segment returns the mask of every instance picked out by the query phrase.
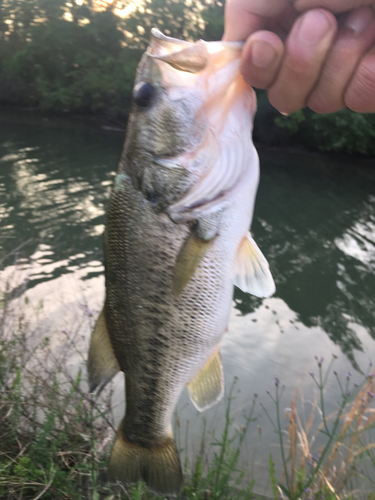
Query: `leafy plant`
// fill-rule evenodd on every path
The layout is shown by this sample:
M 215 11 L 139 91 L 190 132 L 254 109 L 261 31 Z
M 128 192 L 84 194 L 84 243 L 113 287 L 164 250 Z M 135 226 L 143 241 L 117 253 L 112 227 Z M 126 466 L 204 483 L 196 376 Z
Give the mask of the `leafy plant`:
M 344 109 L 335 113 L 323 115 L 317 114 L 308 110 L 298 111 L 288 116 L 283 116 L 276 118 L 277 125 L 282 128 L 292 137 L 298 142 L 328 152 L 340 152 L 370 156 L 375 154 L 375 118 L 374 114 L 363 114 L 355 113 L 348 109 Z

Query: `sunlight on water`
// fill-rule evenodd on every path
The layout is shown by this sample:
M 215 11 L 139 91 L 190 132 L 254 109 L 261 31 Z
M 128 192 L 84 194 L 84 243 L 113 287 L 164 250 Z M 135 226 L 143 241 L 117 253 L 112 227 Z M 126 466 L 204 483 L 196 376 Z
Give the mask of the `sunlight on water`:
M 337 239 L 335 242 L 338 248 L 347 255 L 356 259 L 372 268 L 372 270 L 375 270 L 375 223 L 370 220 L 366 221 L 357 221 L 354 226 L 347 231 L 341 239 Z

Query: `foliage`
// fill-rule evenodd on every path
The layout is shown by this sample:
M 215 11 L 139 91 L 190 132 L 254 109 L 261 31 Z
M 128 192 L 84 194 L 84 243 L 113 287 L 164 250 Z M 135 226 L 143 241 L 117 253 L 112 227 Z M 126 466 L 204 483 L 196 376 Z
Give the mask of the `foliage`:
M 216 40 L 220 40 L 222 37 L 224 29 L 224 3 L 218 2 L 213 2 L 208 4 L 201 14 L 205 24 L 204 31 L 202 34 L 202 39 L 209 41 Z
M 298 111 L 288 116 L 283 116 L 276 119 L 277 124 L 282 128 L 297 141 L 310 146 L 316 147 L 322 151 L 329 151 L 349 153 L 351 154 L 355 153 L 370 156 L 375 154 L 375 114 L 361 114 L 355 113 L 348 109 L 344 109 L 335 113 L 324 115 L 319 115 L 308 110 Z
M 109 10 L 100 12 L 76 9 L 74 21 L 69 21 L 64 18 L 64 3 L 44 0 L 21 3 L 9 2 L 9 8 L 14 18 L 13 23 L 14 29 L 7 34 L 3 48 L 4 55 L 0 69 L 0 102 L 35 107 L 45 111 L 65 112 L 72 111 L 84 113 L 90 112 L 110 117 L 125 116 L 128 110 L 128 101 L 132 86 L 136 66 L 140 56 L 140 50 L 124 50 L 122 46 L 124 35 L 120 30 L 118 18 Z M 83 15 L 88 15 L 91 21 L 85 24 L 80 23 Z M 30 13 L 27 22 L 21 20 L 26 16 L 25 9 L 29 9 Z M 37 16 L 43 16 L 44 21 L 36 23 Z
M 108 426 L 100 409 L 81 389 L 81 372 L 69 382 L 70 387 L 68 392 L 59 378 L 59 372 L 43 372 L 40 364 L 38 374 L 33 380 L 27 370 L 22 370 L 19 366 L 22 356 L 20 348 L 25 346 L 24 341 L 17 335 L 11 348 L 9 344 L 3 342 L 1 346 L 1 354 L 16 348 L 13 359 L 8 362 L 7 375 L 0 380 L 1 397 L 0 402 L 1 433 L 0 456 L 0 498 L 33 498 L 37 495 L 45 499 L 80 498 L 93 498 L 97 488 L 96 482 L 97 478 L 96 472 L 104 463 L 96 445 L 108 432 Z M 40 346 L 34 354 L 45 354 L 45 347 Z
M 127 20 L 125 26 L 128 43 L 132 46 L 140 47 L 144 50 L 147 46 L 149 41 L 151 28 L 155 27 L 159 29 L 169 36 L 176 38 L 194 41 L 202 36 L 205 28 L 205 22 L 202 14 L 208 9 L 211 10 L 216 4 L 206 3 L 204 0 L 200 2 L 192 2 L 188 0 L 145 0 L 144 4 L 139 4 L 137 8 Z
M 67 3 L 63 0 L 28 0 L 23 2 L 9 0 L 0 4 L 0 103 L 29 107 L 44 111 L 89 113 L 112 119 L 119 118 L 124 120 L 129 112 L 129 106 L 136 66 L 148 42 L 151 26 L 157 26 L 167 34 L 180 38 L 195 39 L 203 35 L 206 24 L 201 12 L 206 8 L 209 21 L 223 8 L 211 3 L 189 2 L 185 0 L 146 0 L 138 5 L 126 18 L 119 17 L 115 2 L 101 8 L 91 0 Z
M 224 3 L 218 0 L 144 0 L 135 4 L 131 2 L 97 2 L 93 0 L 24 0 L 1 0 L 0 5 L 0 102 L 48 112 L 89 114 L 114 121 L 125 121 L 129 112 L 132 89 L 136 66 L 148 43 L 151 27 L 156 26 L 168 35 L 189 40 L 218 40 L 222 37 L 224 21 Z M 329 115 L 316 115 L 305 109 L 286 117 L 275 118 L 277 123 L 296 142 L 325 151 L 335 151 L 368 155 L 375 155 L 375 115 L 361 115 L 345 110 Z M 258 140 L 279 144 L 287 141 L 274 124 L 275 116 L 269 104 L 265 107 L 260 103 L 255 131 Z

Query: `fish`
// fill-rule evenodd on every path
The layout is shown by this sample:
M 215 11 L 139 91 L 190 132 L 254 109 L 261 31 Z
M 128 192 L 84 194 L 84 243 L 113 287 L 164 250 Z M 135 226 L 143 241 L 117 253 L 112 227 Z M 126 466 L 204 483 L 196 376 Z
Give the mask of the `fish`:
M 187 386 L 191 401 L 200 412 L 218 403 L 224 392 L 224 380 L 219 343 L 228 325 L 234 285 L 247 292 L 263 298 L 274 294 L 275 286 L 267 261 L 249 233 L 259 179 L 259 159 L 252 140 L 253 119 L 256 109 L 255 91 L 243 80 L 240 72 L 241 42 L 189 42 L 166 36 L 156 29 L 152 29 L 150 43 L 137 68 L 132 105 L 124 144 L 108 206 L 104 236 L 104 254 L 106 294 L 104 306 L 92 334 L 88 360 L 90 391 L 100 392 L 119 370 L 125 373 L 126 413 L 117 431 L 108 465 L 108 479 L 126 486 L 144 481 L 151 491 L 174 497 L 183 485 L 183 474 L 171 424 L 173 412 L 183 389 Z

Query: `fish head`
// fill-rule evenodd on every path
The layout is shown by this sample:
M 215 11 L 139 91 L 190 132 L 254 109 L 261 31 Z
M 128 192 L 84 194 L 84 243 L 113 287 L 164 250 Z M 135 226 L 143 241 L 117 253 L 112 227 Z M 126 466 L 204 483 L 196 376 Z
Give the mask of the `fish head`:
M 230 143 L 236 149 L 238 131 L 243 129 L 244 122 L 243 116 L 247 114 L 245 130 L 246 140 L 251 141 L 252 116 L 255 112 L 256 103 L 254 92 L 242 79 L 239 69 L 242 44 L 234 42 L 205 42 L 201 40 L 195 43 L 188 42 L 165 36 L 159 31 L 153 28 L 149 46 L 138 67 L 133 93 L 133 103 L 125 148 L 126 162 L 133 178 L 137 179 L 141 189 L 156 191 L 168 190 L 170 195 L 164 198 L 164 205 L 174 205 L 214 170 L 226 148 L 225 142 Z M 202 205 L 206 201 L 201 199 L 197 202 Z M 245 135 L 242 130 L 240 142 Z M 226 167 L 219 166 L 220 171 Z
M 194 44 L 164 36 L 158 30 L 152 30 L 151 42 L 138 67 L 133 92 L 133 102 L 131 114 L 131 132 L 137 149 L 139 153 L 149 154 L 156 158 L 173 158 L 198 145 L 199 139 L 204 132 L 205 125 L 204 120 L 196 118 L 201 105 L 200 96 L 194 91 L 195 75 L 189 71 L 182 71 L 174 67 L 171 62 L 164 60 L 174 54 L 178 54 L 187 48 L 194 48 Z

